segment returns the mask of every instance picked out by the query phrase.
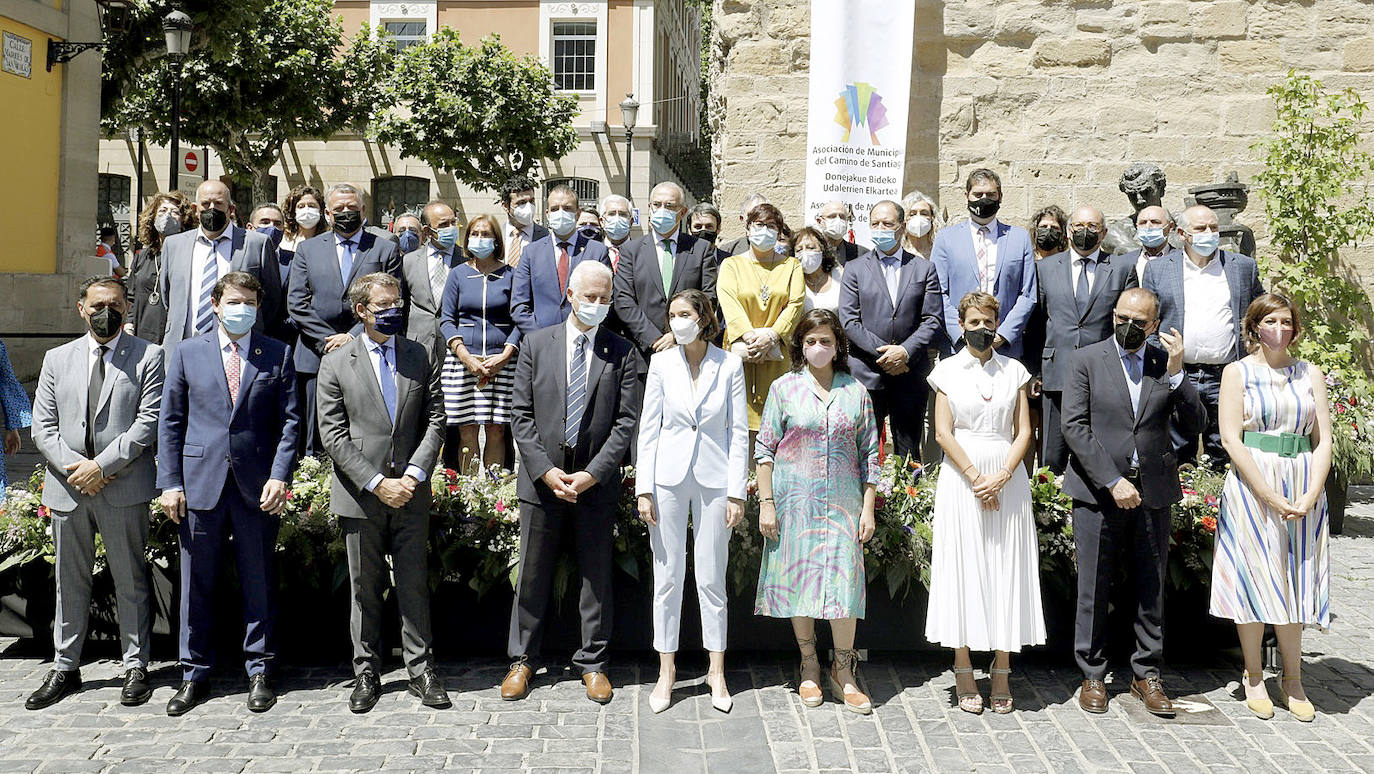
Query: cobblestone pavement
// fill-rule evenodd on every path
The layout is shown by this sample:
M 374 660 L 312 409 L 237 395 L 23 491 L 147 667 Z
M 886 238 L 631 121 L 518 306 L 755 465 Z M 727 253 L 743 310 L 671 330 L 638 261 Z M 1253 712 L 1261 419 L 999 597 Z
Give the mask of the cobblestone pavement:
M 423 708 L 405 692 L 401 669 L 385 675 L 385 696 L 371 714 L 349 714 L 346 667 L 286 667 L 278 680 L 282 700 L 269 714 L 253 715 L 244 706 L 245 683 L 222 670 L 211 701 L 179 719 L 164 716 L 177 677 L 172 664 L 157 664 L 155 698 L 142 708 L 120 706 L 117 664 L 107 659 L 86 664 L 84 691 L 43 712 L 27 712 L 22 700 L 40 681 L 50 663 L 13 640 L 0 641 L 0 772 L 308 772 L 521 771 L 601 773 L 788 772 L 1184 772 L 1374 772 L 1374 509 L 1367 498 L 1347 520 L 1346 534 L 1332 539 L 1334 628 L 1305 638 L 1305 683 L 1319 713 L 1316 722 L 1302 725 L 1281 708 L 1270 722 L 1252 718 L 1239 699 L 1239 664 L 1235 652 L 1204 654 L 1164 675 L 1167 688 L 1194 710 L 1169 721 L 1147 715 L 1116 680 L 1108 714 L 1090 717 L 1079 710 L 1073 692 L 1079 679 L 1070 660 L 1055 656 L 1018 658 L 1012 684 L 1018 710 L 1007 716 L 962 714 L 953 703 L 953 680 L 945 654 L 876 654 L 861 670 L 877 708 L 868 718 L 848 714 L 831 701 L 820 708 L 805 709 L 790 688 L 796 662 L 773 654 L 735 654 L 729 678 L 737 703 L 729 716 L 713 711 L 700 678 L 705 662 L 684 657 L 673 707 L 656 716 L 646 706 L 657 668 L 648 660 L 623 658 L 611 669 L 617 698 L 604 708 L 585 700 L 580 682 L 571 673 L 539 674 L 529 699 L 502 703 L 495 694 L 506 664 L 493 659 L 440 664 L 455 705 L 441 712 Z

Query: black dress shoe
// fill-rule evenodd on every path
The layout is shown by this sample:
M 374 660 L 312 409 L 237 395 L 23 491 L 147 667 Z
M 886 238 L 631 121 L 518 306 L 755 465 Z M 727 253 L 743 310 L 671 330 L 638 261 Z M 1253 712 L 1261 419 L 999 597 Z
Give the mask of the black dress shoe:
M 152 694 L 152 689 L 148 679 L 147 670 L 141 667 L 134 667 L 125 672 L 124 683 L 120 696 L 121 704 L 128 706 L 139 706 L 148 701 Z
M 356 676 L 355 687 L 350 697 L 349 704 L 350 710 L 355 713 L 364 713 L 370 711 L 377 703 L 380 697 L 380 688 L 377 676 L 372 670 L 365 670 Z
M 420 698 L 424 706 L 435 708 L 447 708 L 451 706 L 451 700 L 443 687 L 440 679 L 432 669 L 428 669 L 421 675 L 409 681 L 409 693 Z
M 184 680 L 175 695 L 168 702 L 166 712 L 169 716 L 181 716 L 208 698 L 208 685 L 205 681 Z
M 41 686 L 28 697 L 25 704 L 26 708 L 30 710 L 39 710 L 52 705 L 80 689 L 82 681 L 78 670 L 63 671 L 50 670 L 45 678 Z
M 275 705 L 277 698 L 271 686 L 267 675 L 263 674 L 250 675 L 250 685 L 247 706 L 250 711 L 259 713 L 267 711 Z

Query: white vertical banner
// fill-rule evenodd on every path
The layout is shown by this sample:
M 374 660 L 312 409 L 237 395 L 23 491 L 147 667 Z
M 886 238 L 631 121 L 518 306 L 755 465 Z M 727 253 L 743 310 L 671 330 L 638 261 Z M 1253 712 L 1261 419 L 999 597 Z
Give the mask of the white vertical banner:
M 912 54 L 914 2 L 886 0 L 811 0 L 811 31 L 805 215 L 809 224 L 827 201 L 840 200 L 854 208 L 854 240 L 869 244 L 868 209 L 882 199 L 900 200 L 904 169 Z

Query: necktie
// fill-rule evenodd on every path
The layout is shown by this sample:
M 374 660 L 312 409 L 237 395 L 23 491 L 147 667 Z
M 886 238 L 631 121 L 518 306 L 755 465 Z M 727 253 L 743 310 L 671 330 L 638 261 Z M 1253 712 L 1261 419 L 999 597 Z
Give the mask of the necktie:
M 212 304 L 213 291 L 219 277 L 218 256 L 217 246 L 221 239 L 210 242 L 210 249 L 204 266 L 195 322 L 195 332 L 199 334 L 206 333 L 214 329 L 215 319 Z
M 888 294 L 895 310 L 897 304 L 898 288 L 898 283 L 900 268 L 900 262 L 895 256 L 883 258 L 884 278 L 887 286 Z
M 241 358 L 239 354 L 239 345 L 237 341 L 230 341 L 230 351 L 225 367 L 228 390 L 232 405 L 236 404 L 239 394 L 241 374 Z
M 109 346 L 101 345 L 97 347 L 97 357 L 95 362 L 92 366 L 88 387 L 88 397 L 86 431 L 85 437 L 87 457 L 93 459 L 95 455 L 94 440 L 94 431 L 105 375 L 105 355 L 109 350 Z
M 978 230 L 978 237 L 976 247 L 976 252 L 979 274 L 980 288 L 985 292 L 990 292 L 991 281 L 989 268 L 987 265 L 989 234 L 988 226 L 980 226 Z
M 506 262 L 513 267 L 518 264 L 522 254 L 523 248 L 523 241 L 521 237 L 521 232 L 512 229 L 508 231 L 507 237 L 506 256 L 505 254 Z
M 608 246 L 608 251 L 610 258 L 613 271 L 618 270 L 618 265 L 620 258 L 620 251 L 618 247 L 611 245 L 613 246 Z
M 586 357 L 585 348 L 588 340 L 585 334 L 579 334 L 575 343 L 575 348 L 569 373 L 566 406 L 565 442 L 568 447 L 576 447 L 585 406 L 586 390 Z
M 1142 379 L 1142 365 L 1140 352 L 1126 354 L 1126 361 L 1128 374 L 1134 388 L 1129 391 L 1132 399 L 1133 414 L 1138 415 L 1139 405 L 1140 388 Z
M 391 358 L 391 345 L 380 345 L 378 349 L 380 353 L 381 365 L 379 378 L 382 395 L 390 418 L 394 426 L 396 415 L 396 385 L 395 370 Z
M 435 253 L 432 259 L 430 275 L 432 294 L 437 306 L 442 299 L 448 272 L 448 266 L 445 257 L 442 253 Z
M 673 279 L 674 261 L 673 244 L 673 240 L 669 239 L 665 239 L 660 242 L 660 266 L 665 297 L 670 296 Z
M 347 292 L 348 282 L 352 272 L 355 250 L 357 244 L 354 240 L 350 239 L 342 242 L 344 249 L 341 259 L 341 277 L 345 287 L 345 292 Z
M 560 290 L 565 296 L 566 294 L 570 270 L 570 260 L 568 252 L 569 242 L 559 242 L 559 254 L 557 267 Z
M 1082 318 L 1086 311 L 1090 297 L 1088 260 L 1079 257 L 1078 261 L 1079 265 L 1079 272 L 1075 292 L 1075 300 L 1079 317 Z

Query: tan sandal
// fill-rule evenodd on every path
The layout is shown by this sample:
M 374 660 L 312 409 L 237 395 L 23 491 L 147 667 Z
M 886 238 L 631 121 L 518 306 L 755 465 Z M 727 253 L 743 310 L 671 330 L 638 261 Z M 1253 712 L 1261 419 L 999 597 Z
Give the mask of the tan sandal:
M 1308 700 L 1297 700 L 1288 695 L 1285 689 L 1284 694 L 1288 709 L 1296 719 L 1302 722 L 1312 722 L 1315 718 L 1315 709 L 1313 704 Z M 1295 682 L 1300 682 L 1301 677 L 1295 676 L 1283 676 L 1280 683 Z
M 982 696 L 979 692 L 960 692 L 956 683 L 956 696 L 958 700 L 958 705 L 961 710 L 977 715 L 982 713 L 984 708 Z M 972 667 L 961 668 L 953 666 L 953 671 L 956 676 L 964 674 L 972 675 L 973 671 Z
M 1245 702 L 1248 709 L 1257 717 L 1261 719 L 1272 719 L 1275 714 L 1273 701 L 1269 698 L 1252 700 L 1246 697 Z M 1242 671 L 1243 680 L 1242 691 L 1244 692 L 1249 685 L 1250 675 L 1246 669 Z M 1260 686 L 1264 686 L 1263 675 L 1261 674 Z
M 866 715 L 872 713 L 872 704 L 868 696 L 858 689 L 857 667 L 859 660 L 859 652 L 854 649 L 840 649 L 836 648 L 830 676 L 831 687 L 837 699 L 841 701 L 848 710 L 855 713 Z M 843 669 L 847 669 L 854 675 L 855 685 L 854 690 L 850 691 L 847 686 L 842 686 L 838 679 L 838 672 Z
M 1013 711 L 1013 696 L 1009 693 L 1003 693 L 1001 694 L 993 692 L 990 697 L 992 711 L 997 714 L 1007 714 Z M 1012 670 L 1010 668 L 1004 669 L 994 668 L 995 659 L 988 669 L 989 675 L 1008 675 L 1008 682 Z
M 801 667 L 799 676 L 797 692 L 804 706 L 809 707 L 819 707 L 823 702 L 823 693 L 820 686 L 814 681 L 803 679 L 800 674 L 804 674 L 804 666 L 808 663 L 816 663 L 819 668 L 819 661 L 816 651 L 816 640 L 814 636 L 808 639 L 797 639 L 797 643 L 802 652 Z M 805 652 L 809 646 L 810 654 Z

